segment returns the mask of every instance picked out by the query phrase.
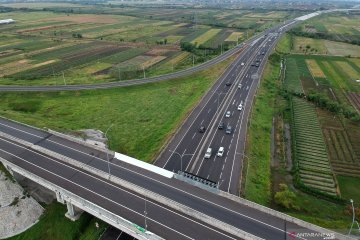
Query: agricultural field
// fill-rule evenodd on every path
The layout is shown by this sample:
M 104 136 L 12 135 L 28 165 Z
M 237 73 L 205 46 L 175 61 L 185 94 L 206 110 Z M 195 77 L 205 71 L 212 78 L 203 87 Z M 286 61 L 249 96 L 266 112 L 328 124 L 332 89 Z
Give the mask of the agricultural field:
M 360 78 L 360 68 L 352 58 L 308 55 L 289 55 L 286 59 L 286 74 L 284 83 L 288 90 L 290 90 L 301 93 L 301 86 L 305 93 L 308 93 L 314 90 L 325 93 L 330 98 L 343 104 L 354 108 L 358 108 L 358 98 L 357 96 L 360 92 L 360 84 L 355 81 Z
M 285 88 L 289 91 L 297 93 L 302 93 L 304 92 L 300 78 L 300 74 L 298 68 L 297 63 L 295 59 L 290 57 L 286 59 L 285 65 L 286 69 L 285 73 L 284 84 Z
M 360 46 L 347 43 L 331 41 L 328 40 L 311 38 L 297 36 L 293 37 L 291 53 L 312 54 L 332 55 L 337 56 L 343 56 L 360 57 Z
M 335 186 L 333 181 L 320 179 L 319 176 L 324 176 L 335 174 L 335 178 L 343 176 L 356 177 L 360 176 L 360 125 L 352 120 L 341 117 L 328 111 L 317 108 L 311 103 L 297 99 L 293 104 L 293 109 L 295 136 L 295 155 L 299 158 L 298 139 L 299 132 L 304 138 L 308 138 L 312 143 L 317 142 L 321 142 L 322 154 L 316 157 L 316 161 L 326 161 L 326 167 L 320 167 L 327 170 L 326 174 L 319 173 L 317 177 L 312 177 L 306 176 L 304 170 L 301 170 L 301 161 L 305 161 L 298 158 L 300 169 L 300 175 L 301 179 L 305 184 L 309 182 L 313 184 L 315 180 L 328 183 L 334 189 L 341 195 L 343 185 Z M 338 103 L 351 109 L 356 109 L 359 113 L 360 99 L 360 86 L 356 81 L 360 76 L 360 69 L 358 63 L 358 59 L 341 57 L 308 55 L 288 55 L 286 58 L 286 73 L 284 82 L 284 86 L 289 90 L 299 93 L 302 88 L 304 94 L 308 94 L 314 91 L 319 94 L 323 94 L 333 101 Z M 297 121 L 300 121 L 302 117 L 311 120 L 303 125 L 303 129 L 299 130 Z M 303 154 L 299 155 L 309 161 L 310 157 Z M 312 146 L 307 147 L 303 149 L 310 149 Z M 298 109 L 298 113 L 296 118 L 296 109 Z M 315 132 L 317 136 L 312 136 Z
M 360 141 L 360 131 L 359 127 L 348 121 L 344 125 L 341 119 L 326 111 L 318 109 L 317 112 L 320 123 L 327 146 L 332 168 L 337 175 L 358 177 L 360 174 L 360 151 L 359 147 Z
M 83 5 L 70 3 L 62 5 L 55 3 L 16 3 L 14 4 L 0 4 L 15 9 L 14 11 L 0 13 L 0 19 L 13 18 L 17 23 L 0 26 L 0 84 L 36 85 L 83 84 L 122 80 L 143 77 L 143 70 L 146 76 L 153 76 L 192 66 L 193 62 L 197 64 L 208 60 L 239 43 L 252 35 L 255 31 L 250 27 L 261 27 L 266 28 L 271 23 L 275 23 L 282 19 L 292 17 L 294 13 L 271 11 L 258 14 L 253 11 L 216 10 L 204 9 L 181 9 L 173 8 L 160 12 L 152 8 L 95 6 L 90 4 Z M 189 54 L 182 51 L 180 47 L 182 42 L 189 42 L 201 47 L 194 52 L 194 56 L 190 59 Z M 22 11 L 23 8 L 35 10 Z M 266 18 L 261 18 L 262 14 L 266 14 Z M 236 24 L 242 25 L 239 29 Z
M 331 38 L 331 40 L 347 42 L 350 42 L 358 40 L 360 36 L 360 31 L 359 27 L 360 15 L 355 12 L 350 12 L 348 13 L 334 13 L 325 15 L 310 19 L 301 25 L 300 30 L 301 31 L 308 35 L 316 35 L 320 33 L 328 39 Z
M 307 186 L 313 188 L 331 195 L 337 195 L 337 191 L 327 151 L 326 146 L 314 106 L 304 100 L 295 97 L 292 99 L 293 119 L 293 133 L 294 155 L 296 160 L 295 164 L 297 164 L 301 181 Z

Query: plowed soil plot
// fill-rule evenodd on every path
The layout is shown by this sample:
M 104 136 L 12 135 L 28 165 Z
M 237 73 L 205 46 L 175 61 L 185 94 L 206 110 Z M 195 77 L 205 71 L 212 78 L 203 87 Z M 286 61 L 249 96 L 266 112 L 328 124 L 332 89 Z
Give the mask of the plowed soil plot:
M 121 47 L 112 45 L 106 45 L 98 48 L 87 50 L 82 51 L 75 54 L 70 54 L 61 59 L 61 61 L 50 65 L 44 66 L 14 74 L 12 77 L 18 78 L 29 79 L 33 79 L 43 77 L 63 71 L 83 64 L 87 64 L 92 61 L 100 59 L 114 54 L 123 50 L 125 48 Z
M 357 110 L 358 111 L 360 112 L 360 94 L 356 93 L 348 93 L 348 97 L 350 100 L 352 104 Z

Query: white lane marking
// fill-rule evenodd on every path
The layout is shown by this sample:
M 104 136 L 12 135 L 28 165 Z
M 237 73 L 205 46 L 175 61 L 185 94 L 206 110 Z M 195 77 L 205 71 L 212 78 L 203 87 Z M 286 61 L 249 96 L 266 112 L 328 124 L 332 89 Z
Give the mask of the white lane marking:
M 38 166 L 33 163 L 21 158 L 14 154 L 6 151 L 7 150 L 0 149 L 0 151 L 1 151 L 14 157 L 30 164 L 42 170 L 60 178 L 77 186 L 100 197 L 104 199 L 128 210 L 132 212 L 141 216 L 143 216 L 142 212 L 140 213 L 113 200 L 99 194 L 79 184 L 69 180 L 42 167 Z M 151 218 L 152 217 L 148 217 L 146 218 L 173 231 L 190 239 L 194 239 L 190 237 L 167 226 Z M 179 214 L 161 206 L 147 199 L 147 202 L 157 206 L 182 217 L 183 216 Z M 117 188 L 119 187 L 114 186 L 114 187 L 119 189 L 120 190 L 136 197 L 140 199 L 145 200 L 145 198 L 129 192 L 123 189 Z M 82 173 L 86 175 L 89 175 L 87 174 L 79 171 L 75 169 L 78 173 Z M 106 184 L 108 183 L 106 182 L 98 179 Z M 130 228 L 129 231 L 133 231 Z M 113 184 L 109 184 L 107 185 L 111 185 Z M 191 222 L 191 219 L 187 219 L 190 220 Z
M 182 155 L 184 155 L 187 149 L 185 149 Z
M 200 125 L 202 125 L 204 121 L 204 119 L 202 120 Z
M 232 104 L 233 106 L 236 100 L 234 99 Z
M 192 137 L 193 140 L 196 135 L 196 131 Z
M 197 169 L 196 174 L 198 174 L 204 162 L 204 160 L 203 158 L 200 162 L 200 164 L 198 168 Z M 243 69 L 241 73 L 238 76 L 239 82 L 241 78 L 241 76 L 242 76 L 246 73 L 246 69 Z M 236 92 L 236 90 L 234 90 L 234 88 L 229 92 L 234 96 L 231 96 L 231 97 L 235 96 Z M 215 137 L 216 133 L 215 132 L 212 136 L 211 141 L 210 139 L 210 144 L 209 144 L 210 146 L 212 142 Z M 193 156 L 188 164 L 188 167 L 187 165 L 186 169 L 190 166 Z M 200 145 L 199 143 L 195 151 L 196 153 Z M 210 122 L 210 125 L 212 125 L 212 122 Z M 228 101 L 230 102 L 230 98 Z M 196 154 L 192 155 L 194 156 Z M 200 157 L 196 158 L 199 159 L 199 158 Z M 196 167 L 195 165 L 194 168 Z M 225 104 L 224 105 L 225 107 Z M 203 145 L 204 147 L 204 144 Z M 199 154 L 198 155 L 199 157 Z
M 176 150 L 180 144 L 181 144 L 188 132 L 191 128 L 200 115 L 211 99 L 215 94 L 219 88 L 222 84 L 221 84 L 229 75 L 233 70 L 238 63 L 244 58 L 245 58 L 245 54 L 246 54 L 249 52 L 250 48 L 246 48 L 243 53 L 244 55 L 238 58 L 222 72 L 222 75 L 218 78 L 216 82 L 219 82 L 218 86 L 215 88 L 209 96 L 209 98 L 201 109 L 196 116 L 194 120 L 190 125 L 189 127 L 176 146 L 174 150 Z M 174 153 L 172 153 L 169 157 L 165 163 L 162 167 L 164 168 L 170 160 Z M 193 108 L 193 109 L 189 115 L 190 117 L 196 108 Z M 223 76 L 224 72 L 226 74 Z M 200 141 L 204 138 L 202 137 Z M 206 96 L 205 94 L 204 98 Z M 222 77 L 222 81 L 221 79 Z
M 221 142 L 222 144 L 224 137 L 225 136 L 222 136 L 220 144 Z
M 238 144 L 237 144 L 239 140 L 241 133 L 242 122 L 245 114 L 243 110 L 242 112 L 241 121 L 239 127 L 239 131 L 236 144 L 235 148 L 235 156 L 236 154 L 238 146 Z M 234 158 L 232 164 L 231 172 L 229 182 L 228 189 L 228 193 L 230 190 L 231 183 L 232 181 L 232 177 L 234 169 L 234 165 L 236 157 L 234 156 Z M 244 110 L 245 108 L 247 103 L 246 98 L 247 100 L 247 95 L 245 99 Z M 253 82 L 252 82 L 250 86 L 252 86 Z M 246 126 L 245 127 L 246 129 Z
M 210 113 L 211 109 L 211 107 L 208 111 L 208 115 Z
M 0 140 L 7 142 L 18 147 L 34 153 L 58 164 L 62 165 L 66 167 L 74 170 L 78 173 L 88 176 L 96 180 L 113 187 L 119 190 L 127 193 L 136 197 L 140 199 L 145 200 L 145 198 L 130 192 L 127 190 L 111 183 L 105 181 L 99 178 L 89 174 L 85 172 L 82 172 L 75 168 L 53 159 L 47 156 L 34 151 L 30 149 L 11 142 L 7 140 L 0 138 Z M 53 175 L 54 175 L 82 188 L 118 205 L 140 215 L 143 215 L 143 213 L 139 213 L 127 207 L 112 200 L 93 191 L 70 180 L 41 167 L 18 156 L 3 149 L 0 150 L 8 154 L 28 163 Z M 236 239 L 209 227 L 203 224 L 189 218 L 173 211 L 158 204 L 147 198 L 146 197 L 146 201 L 152 204 L 161 208 L 177 215 L 188 220 L 211 230 L 232 239 Z M 151 218 L 147 218 L 159 224 L 190 239 L 194 239 L 173 229 Z
M 284 230 L 271 225 L 253 218 L 244 214 L 237 212 L 233 210 L 207 200 L 190 193 L 178 188 L 162 182 L 160 181 L 134 171 L 126 168 L 122 166 L 117 165 L 111 162 L 109 163 L 113 165 L 113 167 L 116 167 L 121 168 L 127 171 L 151 180 L 158 183 L 168 187 L 176 190 L 193 197 L 201 200 L 210 204 L 214 205 L 218 207 L 242 216 L 257 222 L 275 229 L 279 231 L 284 232 Z M 90 154 L 84 153 L 82 152 L 67 146 L 63 147 L 69 148 L 75 151 L 91 156 Z M 19 129 L 13 128 L 15 127 L 7 126 L 14 129 L 20 131 L 27 133 L 27 134 L 37 136 Z M 103 159 L 93 156 L 92 156 L 98 159 L 107 163 L 107 161 Z M 227 157 L 226 156 L 225 161 L 226 162 L 227 161 Z M 60 144 L 55 142 L 55 144 L 62 145 Z M 2 125 L 8 125 L 0 123 Z M 42 137 L 36 136 L 40 138 Z

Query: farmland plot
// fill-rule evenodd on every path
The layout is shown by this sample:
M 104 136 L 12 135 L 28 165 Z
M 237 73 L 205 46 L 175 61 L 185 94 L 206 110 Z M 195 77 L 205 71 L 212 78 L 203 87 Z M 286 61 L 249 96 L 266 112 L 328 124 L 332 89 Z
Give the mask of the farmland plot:
M 314 106 L 301 99 L 293 98 L 292 102 L 293 110 L 293 130 L 295 138 L 293 139 L 296 163 L 299 169 L 300 178 L 303 183 L 309 187 L 313 188 L 331 195 L 337 195 L 336 187 L 325 144 L 317 116 Z
M 292 91 L 296 93 L 304 93 L 300 78 L 299 73 L 298 67 L 295 59 L 293 58 L 287 58 L 286 61 L 286 70 L 284 84 L 286 88 L 288 91 Z

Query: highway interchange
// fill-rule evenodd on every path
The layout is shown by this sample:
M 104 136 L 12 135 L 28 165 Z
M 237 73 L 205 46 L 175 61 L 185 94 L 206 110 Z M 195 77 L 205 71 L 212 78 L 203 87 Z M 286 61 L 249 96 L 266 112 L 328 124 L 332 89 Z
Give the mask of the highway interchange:
M 237 58 L 228 68 L 192 112 L 158 159 L 156 164 L 172 171 L 185 170 L 219 183 L 220 189 L 233 194 L 239 194 L 242 164 L 248 119 L 253 99 L 267 58 L 278 38 L 277 32 L 283 27 L 279 26 L 265 32 L 246 44 Z M 233 234 L 166 206 L 115 183 L 109 179 L 93 174 L 28 147 L 20 143 L 0 136 L 0 157 L 9 161 L 94 203 L 133 222 L 166 239 L 241 239 Z M 288 235 L 293 232 L 305 232 L 309 233 L 313 231 L 251 207 L 193 186 L 173 178 L 169 179 L 129 164 L 117 160 L 110 155 L 111 174 L 164 197 L 189 207 L 194 210 L 261 238 L 268 239 L 288 239 Z M 100 170 L 108 173 L 108 164 L 106 152 L 73 142 L 45 131 L 0 118 L 0 132 L 44 148 Z M 2 87 L 0 91 L 48 91 L 55 91 L 60 89 L 48 87 L 18 87 Z M 227 135 L 217 127 L 220 121 L 233 127 L 232 133 Z M 203 160 L 204 151 L 210 146 L 214 149 L 211 159 Z M 223 157 L 216 157 L 215 153 L 221 145 L 226 149 Z M 69 86 L 67 90 L 84 89 L 84 86 Z M 94 88 L 106 88 L 115 86 L 105 84 Z M 231 116 L 225 119 L 224 115 L 226 111 L 231 111 Z M 207 127 L 204 133 L 198 132 L 201 126 Z M 242 111 L 237 110 L 238 106 L 242 101 L 243 107 Z M 293 21 L 285 24 L 288 28 L 297 21 Z M 259 66 L 253 66 L 258 59 Z M 297 239 L 306 239 L 301 237 L 291 236 Z M 231 55 L 238 52 L 240 48 L 231 53 Z M 184 155 L 181 160 L 180 155 Z

